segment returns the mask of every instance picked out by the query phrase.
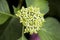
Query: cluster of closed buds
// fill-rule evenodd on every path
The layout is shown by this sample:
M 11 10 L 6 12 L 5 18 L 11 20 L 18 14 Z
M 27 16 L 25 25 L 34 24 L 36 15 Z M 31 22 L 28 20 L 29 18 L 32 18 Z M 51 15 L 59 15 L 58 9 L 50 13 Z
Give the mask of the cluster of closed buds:
M 25 28 L 24 31 L 24 33 L 28 33 L 29 31 L 30 34 L 37 33 L 38 33 L 38 32 L 41 28 L 43 25 L 43 24 L 45 21 L 43 16 L 45 15 L 41 13 L 39 8 L 35 7 L 31 7 L 33 6 L 26 8 L 22 7 L 22 9 L 20 11 L 19 9 L 16 15 L 17 16 L 20 18 L 20 23 L 22 23 Z

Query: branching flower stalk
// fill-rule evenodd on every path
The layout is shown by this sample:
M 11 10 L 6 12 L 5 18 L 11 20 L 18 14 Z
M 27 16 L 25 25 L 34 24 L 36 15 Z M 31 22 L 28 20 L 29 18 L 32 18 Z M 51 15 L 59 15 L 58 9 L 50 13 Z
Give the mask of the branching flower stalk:
M 19 9 L 16 15 L 17 16 L 20 18 L 20 23 L 22 23 L 25 28 L 24 31 L 24 33 L 29 33 L 27 32 L 31 33 L 29 34 L 38 33 L 38 31 L 42 28 L 43 24 L 45 21 L 43 16 L 45 15 L 41 13 L 39 8 L 35 7 L 31 7 L 33 6 L 26 8 L 22 7 L 22 9 L 20 11 Z

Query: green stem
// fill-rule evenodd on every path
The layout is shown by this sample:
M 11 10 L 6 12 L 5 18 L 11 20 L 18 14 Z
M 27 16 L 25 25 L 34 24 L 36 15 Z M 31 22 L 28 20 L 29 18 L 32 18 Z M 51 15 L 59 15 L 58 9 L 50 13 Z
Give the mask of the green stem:
M 10 16 L 14 18 L 16 18 L 18 17 L 9 13 L 0 12 L 0 14 L 2 14 Z
M 22 40 L 23 40 L 24 32 L 24 25 L 22 28 Z
M 22 4 L 24 0 L 19 0 L 18 8 L 21 8 L 22 6 Z

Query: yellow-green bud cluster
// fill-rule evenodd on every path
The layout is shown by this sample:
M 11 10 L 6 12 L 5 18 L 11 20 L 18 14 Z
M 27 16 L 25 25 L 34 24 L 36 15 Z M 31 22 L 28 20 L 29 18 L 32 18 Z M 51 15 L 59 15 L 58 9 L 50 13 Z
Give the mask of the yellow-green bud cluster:
M 36 32 L 40 30 L 42 26 L 45 21 L 43 17 L 45 15 L 41 13 L 40 12 L 39 8 L 35 7 L 31 7 L 33 6 L 26 8 L 22 7 L 22 9 L 20 11 L 19 9 L 16 15 L 17 16 L 20 18 L 20 23 L 22 23 L 25 28 L 24 31 L 24 33 L 30 32 L 30 34 L 36 33 L 38 33 Z

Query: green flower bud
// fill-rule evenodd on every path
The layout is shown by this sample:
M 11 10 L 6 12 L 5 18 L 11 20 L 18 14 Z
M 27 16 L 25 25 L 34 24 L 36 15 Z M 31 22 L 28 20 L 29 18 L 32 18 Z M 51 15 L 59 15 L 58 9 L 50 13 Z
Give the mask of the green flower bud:
M 25 28 L 24 31 L 24 33 L 30 32 L 30 34 L 36 33 L 40 30 L 43 25 L 43 24 L 45 21 L 43 17 L 45 15 L 41 13 L 39 8 L 35 7 L 31 7 L 33 6 L 26 8 L 22 7 L 22 9 L 20 11 L 19 9 L 16 15 L 17 16 L 20 18 L 20 23 L 22 23 Z

